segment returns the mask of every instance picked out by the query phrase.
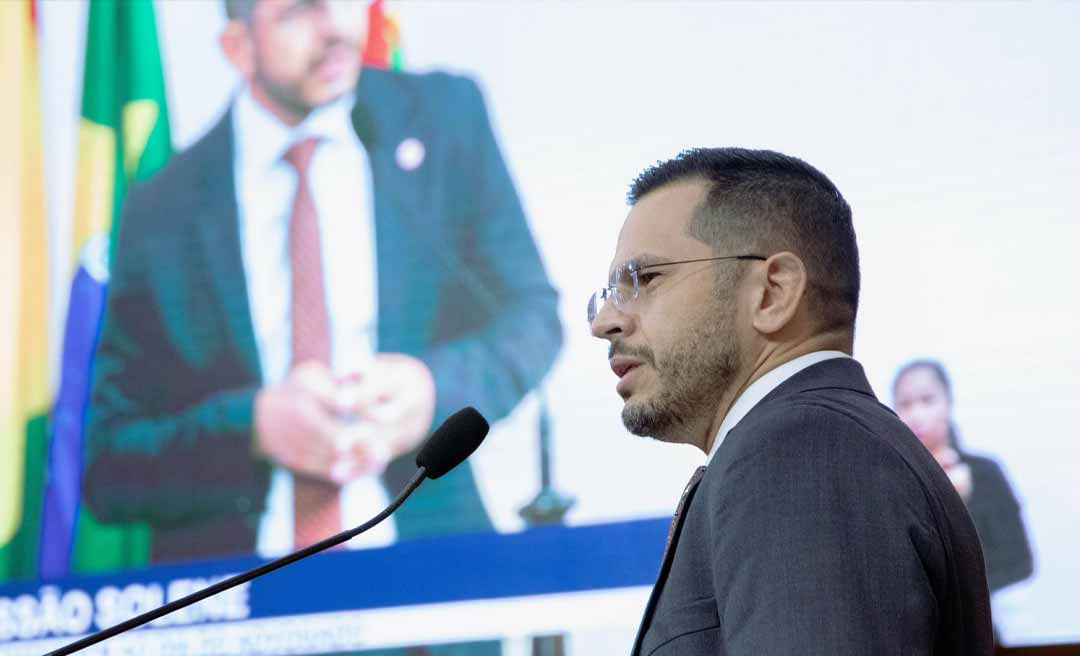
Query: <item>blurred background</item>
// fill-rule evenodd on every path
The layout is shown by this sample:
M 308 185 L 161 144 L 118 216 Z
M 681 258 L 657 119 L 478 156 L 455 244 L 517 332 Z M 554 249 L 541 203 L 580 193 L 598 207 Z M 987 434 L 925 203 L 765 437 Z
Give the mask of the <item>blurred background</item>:
M 1080 386 L 1080 310 L 1074 249 L 1080 241 L 1080 202 L 1074 190 L 1080 175 L 1080 85 L 1075 84 L 1080 6 L 1074 3 L 923 3 L 477 2 L 380 2 L 368 16 L 368 33 L 380 35 L 365 65 L 417 73 L 444 71 L 475 80 L 550 284 L 557 292 L 562 349 L 505 415 L 472 461 L 476 488 L 497 534 L 519 534 L 530 525 L 520 512 L 543 487 L 574 501 L 564 514 L 545 518 L 567 528 L 614 527 L 670 517 L 689 472 L 704 460 L 696 449 L 657 444 L 625 433 L 604 346 L 586 334 L 585 299 L 604 279 L 626 209 L 626 186 L 642 168 L 689 147 L 727 145 L 773 149 L 805 159 L 829 175 L 851 204 L 861 251 L 863 282 L 855 351 L 882 402 L 894 407 L 893 380 L 904 363 L 927 358 L 941 362 L 951 379 L 951 419 L 957 450 L 991 459 L 1005 480 L 1004 505 L 982 507 L 988 517 L 1010 515 L 1022 562 L 993 595 L 995 626 L 1004 645 L 1080 642 L 1076 597 L 1080 586 L 1079 430 L 1073 417 Z M 72 619 L 83 606 L 64 591 L 148 580 L 145 538 L 113 535 L 106 549 L 130 554 L 113 560 L 79 555 L 85 508 L 77 497 L 50 503 L 48 488 L 81 466 L 81 442 L 68 448 L 75 465 L 63 465 L 58 432 L 81 435 L 102 301 L 78 285 L 81 274 L 104 291 L 116 209 L 94 215 L 87 206 L 120 205 L 128 184 L 149 180 L 167 160 L 199 141 L 231 105 L 243 83 L 218 44 L 227 16 L 219 0 L 158 0 L 154 3 L 38 0 L 3 3 L 4 73 L 16 89 L 2 144 L 4 224 L 3 438 L 0 543 L 0 653 L 83 631 L 51 631 L 40 617 L 53 591 Z M 497 641 L 503 653 L 623 654 L 631 643 L 649 581 L 568 592 L 557 582 L 578 572 L 541 569 L 515 574 L 543 582 L 492 607 L 487 624 L 465 621 L 466 610 L 407 596 L 368 615 L 341 615 L 341 626 L 445 622 L 448 628 L 422 633 L 425 642 Z M 148 120 L 125 115 L 112 129 L 145 132 L 118 179 L 93 162 L 87 98 L 109 82 L 102 73 L 134 80 L 134 70 L 158 70 L 163 85 Z M 399 634 L 372 629 L 362 645 L 321 637 L 239 653 L 316 653 L 405 644 Z M 134 4 L 151 19 L 125 35 L 118 17 Z M 456 548 L 461 567 L 482 567 L 489 555 Z M 402 544 L 383 548 L 388 566 L 409 567 Z M 105 17 L 111 34 L 87 32 L 91 10 Z M 63 396 L 63 378 L 78 382 L 73 406 Z M 205 643 L 184 653 L 234 653 Z M 111 60 L 93 44 L 116 38 Z M 589 563 L 588 543 L 572 542 L 581 561 Z M 542 454 L 549 456 L 549 480 L 541 481 Z M 159 162 L 146 159 L 164 138 Z M 977 480 L 969 504 L 981 498 Z M 151 352 L 140 366 L 157 366 Z

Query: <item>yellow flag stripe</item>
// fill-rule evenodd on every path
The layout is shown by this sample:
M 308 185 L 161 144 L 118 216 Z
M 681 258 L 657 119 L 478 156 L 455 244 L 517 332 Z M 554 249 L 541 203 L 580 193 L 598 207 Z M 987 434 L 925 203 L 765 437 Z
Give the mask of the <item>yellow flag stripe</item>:
M 159 110 L 157 102 L 151 99 L 138 99 L 127 102 L 122 111 L 122 127 L 124 138 L 124 163 L 125 173 L 128 178 L 134 178 L 137 168 L 159 115 Z
M 116 139 L 115 130 L 84 118 L 80 121 L 75 182 L 75 200 L 71 239 L 73 262 L 77 262 L 80 253 L 89 238 L 97 234 L 109 234 L 113 209 L 113 195 L 115 175 Z
M 0 104 L 0 279 L 11 289 L 1 294 L 0 309 L 0 546 L 9 541 L 21 522 L 25 457 L 25 429 L 28 418 L 46 410 L 48 402 L 47 363 L 47 325 L 48 285 L 40 101 L 36 48 L 27 0 L 0 2 L 0 88 L 15 90 L 16 101 Z

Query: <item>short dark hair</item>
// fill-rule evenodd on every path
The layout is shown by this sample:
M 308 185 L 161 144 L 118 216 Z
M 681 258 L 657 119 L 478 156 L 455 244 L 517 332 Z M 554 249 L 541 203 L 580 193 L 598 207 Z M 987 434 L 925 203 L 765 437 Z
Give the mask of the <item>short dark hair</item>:
M 229 20 L 239 20 L 246 21 L 250 20 L 256 4 L 259 0 L 223 0 L 226 15 Z
M 803 160 L 773 151 L 736 148 L 696 148 L 683 151 L 673 159 L 662 161 L 642 172 L 629 187 L 628 199 L 631 206 L 650 192 L 676 182 L 699 179 L 708 185 L 707 196 L 690 222 L 688 234 L 718 249 L 738 248 L 741 254 L 769 255 L 786 249 L 799 256 L 807 268 L 809 281 L 807 299 L 827 330 L 840 329 L 853 330 L 857 312 L 860 284 L 858 253 L 850 207 L 834 184 L 821 172 Z

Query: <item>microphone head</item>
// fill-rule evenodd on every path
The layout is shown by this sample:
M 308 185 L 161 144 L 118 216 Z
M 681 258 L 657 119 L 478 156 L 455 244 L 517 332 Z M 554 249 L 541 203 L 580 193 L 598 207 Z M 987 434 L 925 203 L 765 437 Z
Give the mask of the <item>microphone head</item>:
M 426 468 L 426 478 L 436 479 L 445 474 L 469 457 L 480 445 L 488 433 L 489 425 L 483 416 L 473 407 L 466 407 L 453 414 L 439 426 L 416 455 L 416 466 Z

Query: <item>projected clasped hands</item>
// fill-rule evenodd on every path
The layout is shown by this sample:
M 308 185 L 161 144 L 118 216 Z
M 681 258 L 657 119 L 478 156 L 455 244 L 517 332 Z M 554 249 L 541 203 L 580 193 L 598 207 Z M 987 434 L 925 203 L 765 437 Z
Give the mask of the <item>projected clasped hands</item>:
M 255 405 L 255 451 L 292 471 L 339 484 L 343 484 L 360 476 L 381 474 L 391 460 L 418 447 L 432 422 L 435 404 L 435 387 L 431 372 L 421 360 L 404 354 L 391 353 L 376 355 L 357 371 L 339 377 L 325 365 L 315 361 L 304 362 L 294 367 L 282 382 L 265 387 L 257 394 Z

